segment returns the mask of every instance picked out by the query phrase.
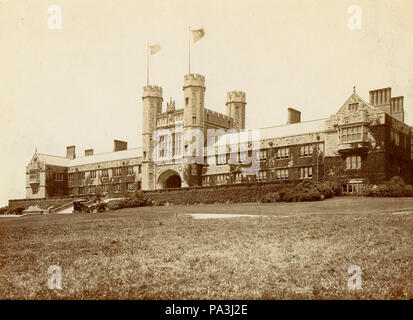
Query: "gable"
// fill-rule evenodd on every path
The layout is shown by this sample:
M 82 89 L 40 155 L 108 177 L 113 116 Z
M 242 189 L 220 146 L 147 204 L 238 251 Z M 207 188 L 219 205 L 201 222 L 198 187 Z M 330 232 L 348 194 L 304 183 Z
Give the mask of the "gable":
M 368 103 L 358 95 L 354 92 L 352 94 L 340 108 L 336 114 L 352 112 L 358 111 L 363 109 L 366 110 L 374 111 L 375 109 L 373 106 Z

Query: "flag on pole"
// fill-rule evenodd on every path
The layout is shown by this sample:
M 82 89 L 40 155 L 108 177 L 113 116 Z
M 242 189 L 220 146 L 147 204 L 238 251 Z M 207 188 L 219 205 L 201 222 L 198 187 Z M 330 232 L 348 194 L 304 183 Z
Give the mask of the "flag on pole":
M 191 30 L 192 32 L 193 37 L 193 41 L 194 43 L 198 41 L 199 40 L 204 37 L 205 33 L 204 29 L 202 28 L 195 30 Z
M 152 55 L 156 53 L 161 50 L 160 44 L 159 43 L 155 43 L 157 44 L 149 45 L 150 53 Z

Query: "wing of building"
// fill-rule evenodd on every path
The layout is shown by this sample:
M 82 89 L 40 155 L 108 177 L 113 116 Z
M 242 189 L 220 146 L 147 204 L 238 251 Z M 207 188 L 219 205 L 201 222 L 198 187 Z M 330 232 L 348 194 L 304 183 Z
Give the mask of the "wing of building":
M 392 97 L 391 88 L 371 90 L 368 102 L 353 91 L 343 105 L 337 107 L 337 112 L 324 119 L 301 122 L 301 112 L 292 108 L 288 108 L 288 118 L 285 125 L 245 130 L 246 93 L 239 91 L 227 92 L 226 114 L 221 114 L 205 107 L 205 78 L 197 73 L 184 76 L 184 99 L 182 108 L 175 108 L 175 101 L 170 100 L 163 112 L 163 101 L 162 88 L 155 86 L 143 86 L 142 148 L 127 149 L 127 142 L 115 140 L 113 152 L 94 154 L 92 149 L 86 150 L 84 156 L 76 157 L 75 146 L 67 146 L 66 157 L 48 155 L 35 152 L 26 170 L 26 198 L 43 198 L 66 195 L 78 195 L 102 193 L 128 193 L 141 189 L 148 190 L 202 185 L 206 186 L 250 182 L 262 183 L 275 181 L 308 179 L 317 181 L 331 179 L 343 181 L 344 192 L 358 192 L 366 184 L 376 184 L 384 182 L 394 176 L 399 176 L 409 183 L 413 183 L 413 128 L 404 123 L 404 97 Z

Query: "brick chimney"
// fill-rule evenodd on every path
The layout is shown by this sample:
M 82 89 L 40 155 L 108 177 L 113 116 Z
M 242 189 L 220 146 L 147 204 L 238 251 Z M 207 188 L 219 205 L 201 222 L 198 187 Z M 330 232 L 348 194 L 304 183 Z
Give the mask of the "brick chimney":
M 92 156 L 94 154 L 94 150 L 92 149 L 87 149 L 83 152 L 85 152 L 85 156 Z
M 287 124 L 301 123 L 301 112 L 297 110 L 292 108 L 288 108 L 288 117 Z
M 68 146 L 66 147 L 67 151 L 66 154 L 66 158 L 71 159 L 71 160 L 76 158 L 75 147 L 76 146 Z
M 127 150 L 127 142 L 125 141 L 118 140 L 114 140 L 114 150 L 113 150 L 114 152 L 118 151 Z

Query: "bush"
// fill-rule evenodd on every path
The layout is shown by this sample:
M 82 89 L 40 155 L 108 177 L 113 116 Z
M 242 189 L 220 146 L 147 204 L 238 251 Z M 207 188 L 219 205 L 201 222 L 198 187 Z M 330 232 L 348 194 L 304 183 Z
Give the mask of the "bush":
M 6 213 L 9 209 L 9 207 L 7 206 L 3 207 L 1 207 L 0 210 L 0 214 L 6 214 Z
M 271 192 L 269 193 L 268 193 L 261 198 L 261 202 L 266 203 L 276 202 L 279 201 L 280 197 L 279 192 Z
M 388 181 L 380 185 L 374 185 L 366 186 L 361 194 L 366 197 L 413 197 L 413 186 L 406 184 L 401 177 L 395 176 Z

